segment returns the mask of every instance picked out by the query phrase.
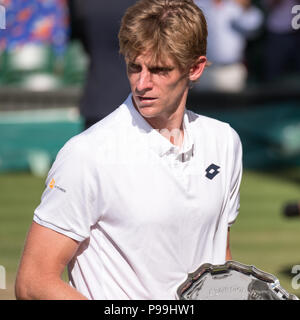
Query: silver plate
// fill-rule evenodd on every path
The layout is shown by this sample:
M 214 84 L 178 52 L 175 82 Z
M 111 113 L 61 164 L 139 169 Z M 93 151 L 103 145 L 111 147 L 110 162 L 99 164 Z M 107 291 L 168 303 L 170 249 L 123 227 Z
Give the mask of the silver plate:
M 280 286 L 279 280 L 273 275 L 260 270 L 251 265 L 247 265 L 234 261 L 228 261 L 222 265 L 214 265 L 207 263 L 202 265 L 194 272 L 188 275 L 187 280 L 177 289 L 177 295 L 180 300 L 299 300 L 297 296 L 290 294 Z

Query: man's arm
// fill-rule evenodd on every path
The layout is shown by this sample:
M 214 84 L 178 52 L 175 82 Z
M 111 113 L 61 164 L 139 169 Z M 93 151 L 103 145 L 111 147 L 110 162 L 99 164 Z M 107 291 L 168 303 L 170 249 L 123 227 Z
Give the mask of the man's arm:
M 16 280 L 15 290 L 16 298 L 21 299 L 61 300 L 81 300 L 88 299 L 62 280 L 61 276 L 66 266 L 76 252 L 79 246 L 78 242 L 57 232 L 33 222 L 29 231 L 25 245 Z

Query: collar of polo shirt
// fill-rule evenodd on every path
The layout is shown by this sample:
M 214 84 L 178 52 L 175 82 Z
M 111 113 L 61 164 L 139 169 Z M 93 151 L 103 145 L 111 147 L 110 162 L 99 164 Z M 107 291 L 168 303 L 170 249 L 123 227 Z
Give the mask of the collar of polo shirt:
M 181 147 L 175 146 L 155 129 L 151 127 L 149 123 L 144 119 L 134 106 L 132 100 L 132 96 L 131 93 L 125 102 L 125 104 L 130 111 L 135 129 L 138 130 L 141 135 L 143 135 L 150 147 L 161 157 L 166 156 L 171 154 L 175 155 L 178 160 L 182 162 L 186 162 L 193 156 L 194 152 L 194 144 L 192 138 L 190 127 L 190 123 L 187 110 L 184 113 L 183 120 L 184 140 Z

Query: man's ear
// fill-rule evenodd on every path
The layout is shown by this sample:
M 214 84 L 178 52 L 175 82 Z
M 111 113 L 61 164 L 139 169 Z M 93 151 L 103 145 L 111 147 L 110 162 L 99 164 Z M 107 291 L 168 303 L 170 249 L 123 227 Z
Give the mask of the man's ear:
M 194 82 L 195 81 L 199 79 L 203 72 L 207 62 L 207 58 L 204 56 L 200 56 L 197 60 L 195 64 L 191 67 L 189 73 L 189 77 L 190 81 Z

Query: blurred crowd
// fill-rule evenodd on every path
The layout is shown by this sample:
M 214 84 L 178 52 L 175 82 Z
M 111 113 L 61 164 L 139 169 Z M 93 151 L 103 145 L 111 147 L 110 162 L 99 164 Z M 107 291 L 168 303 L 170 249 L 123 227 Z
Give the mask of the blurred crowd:
M 1 9 L 5 8 L 4 15 L 0 16 L 0 20 L 4 21 L 4 28 L 0 28 L 0 86 L 19 87 L 37 91 L 41 91 L 57 89 L 63 86 L 69 86 L 78 85 L 83 83 L 88 61 L 80 44 L 72 42 L 70 38 L 71 27 L 68 1 L 64 0 L 0 0 Z
M 284 81 L 288 79 L 298 79 L 300 72 L 300 18 L 297 24 L 297 14 L 300 10 L 300 0 L 295 0 L 194 0 L 207 17 L 209 35 L 207 53 L 211 66 L 207 68 L 204 75 L 194 90 L 214 90 L 239 91 L 252 84 Z M 78 25 L 78 19 L 74 19 L 74 13 L 79 14 L 73 9 L 79 6 L 82 13 L 92 12 L 96 8 L 91 19 L 96 15 L 98 1 L 58 0 L 0 0 L 1 6 L 5 8 L 5 28 L 0 30 L 0 65 L 1 69 L 0 84 L 5 85 L 21 85 L 35 89 L 56 88 L 62 85 L 81 85 L 84 80 L 84 73 L 88 67 L 89 57 L 86 51 L 86 44 L 81 41 L 93 35 L 87 35 L 75 39 L 72 35 L 84 32 Z M 90 31 L 96 33 L 104 26 L 99 20 L 104 19 L 108 20 L 115 15 L 114 11 L 120 11 L 119 7 L 121 2 L 115 1 L 113 7 L 105 11 L 106 17 L 99 15 L 98 24 Z M 118 22 L 112 19 L 112 23 Z M 122 10 L 126 9 L 123 4 Z M 2 24 L 4 19 L 2 13 Z
M 196 0 L 197 5 L 204 11 L 207 18 L 208 28 L 208 42 L 207 55 L 212 64 L 201 79 L 196 89 L 212 90 L 237 91 L 243 90 L 247 85 L 264 82 L 269 83 L 277 83 L 300 75 L 300 57 L 299 53 L 300 45 L 300 29 L 293 28 L 292 21 L 294 17 L 292 12 L 296 10 L 300 0 L 264 0 L 260 1 L 242 0 Z

